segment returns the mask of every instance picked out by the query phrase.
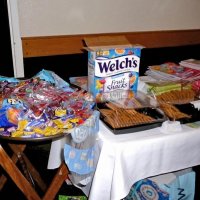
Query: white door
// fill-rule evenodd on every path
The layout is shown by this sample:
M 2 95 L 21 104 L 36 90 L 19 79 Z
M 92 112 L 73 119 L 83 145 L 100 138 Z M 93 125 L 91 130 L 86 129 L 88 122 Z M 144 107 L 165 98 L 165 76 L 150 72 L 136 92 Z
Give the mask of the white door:
M 14 74 L 15 78 L 24 77 L 24 68 L 23 59 L 22 44 L 19 26 L 19 20 L 18 13 L 17 0 L 7 0 L 7 9 L 9 22 L 10 32 L 10 37 L 12 53 L 12 57 Z M 4 1 L 6 0 L 2 0 Z

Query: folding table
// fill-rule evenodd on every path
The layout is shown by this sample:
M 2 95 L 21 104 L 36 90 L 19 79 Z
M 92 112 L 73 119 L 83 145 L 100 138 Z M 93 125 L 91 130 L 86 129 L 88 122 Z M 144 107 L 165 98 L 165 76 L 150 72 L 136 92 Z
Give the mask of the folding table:
M 17 160 L 22 158 L 19 157 L 23 155 L 22 154 L 25 148 L 25 146 L 21 146 L 21 148 L 17 146 L 11 144 L 10 146 L 16 149 L 13 151 L 17 150 L 17 152 L 14 152 L 13 156 L 11 157 L 8 155 L 2 146 L 0 146 L 0 164 L 17 186 L 24 194 L 27 198 L 28 199 L 32 199 L 39 200 L 40 198 L 39 196 L 34 189 L 31 183 L 26 178 L 18 168 L 16 165 Z M 44 183 L 40 178 L 39 173 L 38 175 L 37 171 L 34 171 L 33 176 L 37 181 L 37 176 L 39 177 L 39 181 L 44 188 L 46 187 Z M 1 188 L 2 188 L 6 181 L 6 177 L 3 175 L 2 174 L 0 180 L 1 184 Z M 28 163 L 30 164 L 29 168 L 27 165 L 27 169 L 34 169 L 31 163 L 27 162 Z M 27 172 L 23 173 L 26 174 L 26 173 Z
M 28 200 L 30 199 L 39 200 L 43 199 L 45 200 L 54 199 L 62 184 L 68 177 L 68 171 L 67 166 L 63 163 L 58 169 L 56 174 L 48 188 L 44 181 L 42 179 L 39 173 L 25 154 L 24 151 L 28 144 L 30 140 L 22 139 L 20 142 L 20 139 L 14 140 L 7 139 L 3 136 L 2 144 L 0 144 L 0 165 L 5 171 L 25 196 Z M 4 174 L 0 174 L 0 190 L 3 188 L 7 180 L 7 178 Z M 44 194 L 41 198 L 35 189 L 35 184 L 37 184 Z M 53 139 L 64 135 L 60 135 L 47 139 Z M 21 169 L 19 169 L 17 163 L 19 161 L 21 165 Z M 12 156 L 6 151 L 12 152 Z M 42 141 L 42 139 L 39 140 Z

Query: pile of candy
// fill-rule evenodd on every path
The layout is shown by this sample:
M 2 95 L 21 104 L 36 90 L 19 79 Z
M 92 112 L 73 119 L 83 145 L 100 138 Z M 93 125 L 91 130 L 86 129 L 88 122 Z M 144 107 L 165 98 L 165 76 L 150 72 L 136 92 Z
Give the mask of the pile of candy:
M 36 138 L 41 137 L 45 137 L 67 132 L 78 125 L 83 124 L 92 114 L 95 103 L 94 102 L 90 95 L 83 90 L 74 89 L 70 87 L 68 83 L 63 80 L 54 73 L 46 70 L 43 70 L 29 80 L 20 80 L 13 78 L 0 77 L 0 135 L 3 136 Z

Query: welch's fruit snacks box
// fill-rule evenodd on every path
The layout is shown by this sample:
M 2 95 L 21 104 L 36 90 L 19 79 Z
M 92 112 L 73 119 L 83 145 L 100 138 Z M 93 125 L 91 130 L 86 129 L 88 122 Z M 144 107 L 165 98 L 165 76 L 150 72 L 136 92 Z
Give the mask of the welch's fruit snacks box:
M 88 52 L 88 90 L 95 97 L 97 102 L 100 102 L 108 100 L 112 100 L 113 96 L 117 97 L 116 92 L 123 91 L 131 90 L 136 93 L 137 89 L 138 81 L 140 59 L 142 46 L 135 46 L 130 43 L 125 36 L 100 36 L 98 37 L 90 37 L 84 39 L 87 46 L 86 48 Z

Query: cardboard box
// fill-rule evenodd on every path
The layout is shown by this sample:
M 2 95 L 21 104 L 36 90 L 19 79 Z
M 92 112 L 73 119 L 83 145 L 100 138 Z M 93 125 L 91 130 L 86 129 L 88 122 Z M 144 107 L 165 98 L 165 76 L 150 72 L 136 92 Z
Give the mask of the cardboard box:
M 125 36 L 101 36 L 99 37 L 89 37 L 84 39 L 87 46 L 86 48 L 88 52 L 88 91 L 96 98 L 97 102 L 101 102 L 112 98 L 113 93 L 120 91 L 128 90 L 137 91 L 137 87 L 138 81 L 141 50 L 144 47 L 140 45 L 133 45 L 129 42 Z M 119 95 L 114 94 L 115 97 Z

